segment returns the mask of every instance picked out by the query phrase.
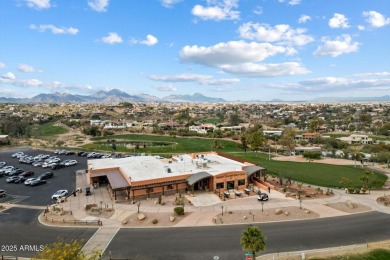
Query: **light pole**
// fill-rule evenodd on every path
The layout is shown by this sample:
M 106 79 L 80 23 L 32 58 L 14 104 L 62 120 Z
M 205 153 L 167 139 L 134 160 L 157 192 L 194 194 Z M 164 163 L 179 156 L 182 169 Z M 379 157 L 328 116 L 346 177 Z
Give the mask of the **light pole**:
M 140 201 L 138 201 L 137 206 L 138 210 L 137 213 L 139 213 L 140 203 Z
M 223 210 L 224 206 L 221 206 L 222 212 L 222 217 L 223 215 Z
M 301 210 L 302 208 L 302 201 L 303 200 L 299 199 L 300 207 Z
M 261 201 L 262 209 L 262 213 L 263 211 L 263 209 L 264 201 Z

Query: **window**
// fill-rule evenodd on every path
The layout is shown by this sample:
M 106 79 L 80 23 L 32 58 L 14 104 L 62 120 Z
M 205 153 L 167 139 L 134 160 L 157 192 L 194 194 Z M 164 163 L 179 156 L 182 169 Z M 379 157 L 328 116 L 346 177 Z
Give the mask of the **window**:
M 245 179 L 240 179 L 242 180 L 238 180 L 238 186 L 246 185 L 245 184 Z
M 216 183 L 216 188 L 219 189 L 223 189 L 224 187 L 224 183 Z
M 173 188 L 173 185 L 167 185 L 167 189 L 170 190 L 174 189 Z
M 154 191 L 153 188 L 148 188 L 147 191 L 148 193 L 152 193 Z
M 234 189 L 234 181 L 228 181 L 227 184 L 227 189 Z

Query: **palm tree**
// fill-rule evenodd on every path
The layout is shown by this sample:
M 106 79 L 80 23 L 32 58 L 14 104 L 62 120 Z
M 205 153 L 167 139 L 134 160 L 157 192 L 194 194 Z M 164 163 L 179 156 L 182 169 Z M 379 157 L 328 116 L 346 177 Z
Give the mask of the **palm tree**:
M 249 226 L 247 229 L 243 230 L 240 242 L 243 248 L 243 250 L 249 250 L 251 251 L 253 255 L 253 259 L 255 259 L 255 255 L 256 253 L 264 250 L 265 248 L 265 239 L 266 239 L 261 230 L 257 227 L 253 226 Z

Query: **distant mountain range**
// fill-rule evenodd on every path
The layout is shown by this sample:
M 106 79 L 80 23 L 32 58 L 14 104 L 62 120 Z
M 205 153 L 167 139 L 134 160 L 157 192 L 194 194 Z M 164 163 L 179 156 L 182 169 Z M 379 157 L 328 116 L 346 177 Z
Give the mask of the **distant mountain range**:
M 131 102 L 143 102 L 180 103 L 223 103 L 230 102 L 220 98 L 207 97 L 200 93 L 196 93 L 192 95 L 171 95 L 161 98 L 152 95 L 144 94 L 131 95 L 118 89 L 113 89 L 109 91 L 99 91 L 91 95 L 77 95 L 61 93 L 45 94 L 39 94 L 31 98 L 10 98 L 0 97 L 0 103 L 108 103 Z M 386 96 L 374 97 L 322 97 L 309 100 L 291 101 L 286 101 L 279 99 L 275 99 L 268 101 L 253 100 L 249 101 L 239 101 L 242 102 L 286 102 L 290 103 L 295 102 L 361 102 L 365 101 L 369 102 L 380 101 L 390 101 L 390 95 L 384 95 Z
M 96 103 L 108 103 L 131 102 L 181 102 L 203 103 L 207 103 L 228 102 L 221 98 L 214 98 L 205 96 L 199 93 L 196 93 L 192 95 L 172 95 L 165 97 L 161 98 L 154 96 L 142 93 L 137 95 L 130 95 L 127 93 L 117 89 L 113 89 L 109 91 L 99 91 L 94 94 L 90 95 L 77 95 L 60 93 L 46 94 L 39 94 L 31 98 L 10 98 L 0 97 L 0 103 Z

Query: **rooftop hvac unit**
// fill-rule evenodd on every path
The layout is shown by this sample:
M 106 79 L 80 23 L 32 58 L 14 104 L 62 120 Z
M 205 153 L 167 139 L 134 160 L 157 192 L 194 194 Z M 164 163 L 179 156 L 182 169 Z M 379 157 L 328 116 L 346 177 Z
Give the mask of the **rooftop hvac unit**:
M 167 168 L 167 173 L 172 173 L 172 172 L 171 168 Z

